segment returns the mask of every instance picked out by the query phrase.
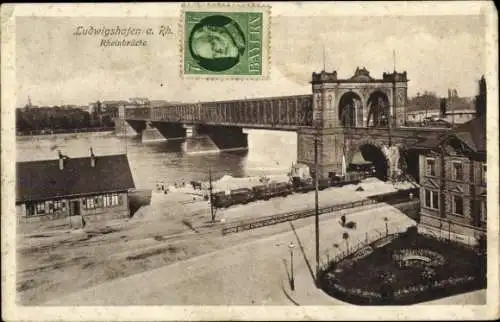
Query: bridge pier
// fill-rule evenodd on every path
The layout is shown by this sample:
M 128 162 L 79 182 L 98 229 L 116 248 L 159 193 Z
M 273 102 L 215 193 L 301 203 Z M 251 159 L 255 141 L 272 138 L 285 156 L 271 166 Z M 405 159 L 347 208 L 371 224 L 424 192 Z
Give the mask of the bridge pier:
M 184 124 L 185 134 L 186 134 L 185 141 L 182 146 L 184 153 L 211 153 L 223 151 L 248 150 L 248 145 L 247 135 L 241 127 L 224 126 L 202 125 L 204 124 L 192 125 Z
M 147 126 L 147 122 L 146 121 L 136 120 L 130 120 L 118 119 L 115 123 L 115 133 L 119 136 L 134 136 L 141 135 L 143 131 Z
M 159 142 L 166 141 L 167 139 L 154 125 L 149 122 L 147 122 L 146 127 L 142 132 L 141 137 L 142 142 L 144 143 Z
M 317 140 L 318 166 L 318 174 L 319 178 L 327 178 L 329 175 L 334 174 L 340 175 L 342 172 L 342 160 L 344 153 L 344 145 L 345 147 L 343 129 L 339 128 L 323 128 L 319 129 L 309 128 L 303 128 L 298 131 L 297 140 L 298 140 L 297 149 L 297 162 L 299 163 L 308 165 L 313 174 L 315 170 L 315 140 Z

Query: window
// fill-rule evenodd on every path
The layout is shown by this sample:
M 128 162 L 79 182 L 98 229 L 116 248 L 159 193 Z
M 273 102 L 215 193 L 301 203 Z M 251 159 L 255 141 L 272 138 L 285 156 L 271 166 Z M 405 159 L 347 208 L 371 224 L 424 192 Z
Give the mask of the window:
M 84 204 L 87 209 L 103 208 L 109 207 L 113 207 L 121 204 L 121 199 L 119 195 L 120 194 L 105 194 L 103 195 L 86 198 Z
M 111 207 L 119 205 L 121 202 L 118 194 L 105 194 L 107 195 L 103 195 L 104 208 L 105 207 Z
M 438 192 L 425 189 L 424 192 L 424 197 L 425 207 L 432 209 L 439 209 L 439 194 Z
M 35 214 L 35 208 L 34 204 L 31 203 L 27 203 L 26 206 L 26 216 L 34 216 Z
M 480 208 L 481 222 L 486 223 L 487 221 L 487 206 L 485 198 L 480 201 Z
M 94 198 L 86 198 L 85 200 L 85 204 L 84 204 L 87 209 L 93 209 L 94 207 Z
M 452 164 L 452 172 L 453 176 L 452 179 L 455 180 L 459 181 L 463 181 L 463 167 L 462 162 L 458 161 L 453 161 Z
M 482 165 L 482 185 L 486 186 L 487 182 L 487 165 L 488 164 L 484 163 Z
M 32 216 L 49 214 L 53 214 L 62 211 L 66 211 L 66 201 L 58 200 L 50 200 L 52 201 L 47 201 L 31 203 L 26 203 L 26 212 L 27 216 Z
M 426 175 L 431 176 L 436 176 L 436 163 L 435 165 L 436 160 L 432 158 L 427 158 L 426 161 Z
M 452 212 L 453 214 L 462 216 L 463 214 L 463 198 L 460 196 L 454 195 L 456 196 L 452 196 Z
M 36 214 L 45 214 L 45 202 L 40 202 L 36 204 Z

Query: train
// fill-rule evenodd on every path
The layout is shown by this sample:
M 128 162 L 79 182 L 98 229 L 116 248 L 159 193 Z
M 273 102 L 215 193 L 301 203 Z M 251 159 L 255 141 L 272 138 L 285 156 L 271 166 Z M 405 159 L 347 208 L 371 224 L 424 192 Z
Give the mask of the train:
M 227 208 L 234 205 L 245 204 L 259 200 L 268 200 L 277 197 L 285 197 L 294 193 L 306 193 L 315 190 L 315 181 L 311 178 L 291 177 L 290 182 L 274 182 L 267 184 L 258 185 L 250 188 L 241 188 L 231 190 L 227 193 L 223 191 L 212 194 L 212 205 L 216 208 Z M 350 184 L 357 184 L 367 177 L 371 176 L 369 172 L 353 172 L 346 172 L 346 176 L 341 177 L 333 175 L 328 178 L 318 180 L 318 190 L 323 190 L 332 187 L 339 187 Z

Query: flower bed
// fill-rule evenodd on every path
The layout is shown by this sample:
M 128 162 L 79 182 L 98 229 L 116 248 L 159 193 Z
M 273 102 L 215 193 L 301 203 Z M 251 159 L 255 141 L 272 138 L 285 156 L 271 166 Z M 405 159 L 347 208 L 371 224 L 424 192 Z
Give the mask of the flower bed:
M 458 247 L 422 236 L 416 236 L 416 240 L 410 240 L 402 237 L 395 239 L 391 244 L 370 250 L 364 248 L 336 263 L 332 262 L 320 272 L 319 279 L 322 289 L 331 296 L 350 303 L 360 305 L 403 305 L 412 304 L 479 289 L 484 288 L 486 284 L 485 275 L 485 265 L 480 265 L 481 261 L 475 252 Z
M 441 266 L 445 264 L 445 258 L 440 254 L 436 252 L 426 249 L 422 249 L 418 248 L 416 249 L 402 249 L 396 252 L 392 255 L 392 259 L 397 263 L 399 267 L 412 267 L 416 266 L 420 267 L 425 266 L 431 266 L 435 267 L 437 266 Z

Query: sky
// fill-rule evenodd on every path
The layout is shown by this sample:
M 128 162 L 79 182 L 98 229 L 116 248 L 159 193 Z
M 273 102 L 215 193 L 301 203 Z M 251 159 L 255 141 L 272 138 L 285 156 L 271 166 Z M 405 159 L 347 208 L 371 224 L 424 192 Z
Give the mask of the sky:
M 394 63 L 393 50 L 396 54 L 395 64 L 397 71 L 407 71 L 409 80 L 408 96 L 413 96 L 418 92 L 431 91 L 444 96 L 449 88 L 455 88 L 460 96 L 474 96 L 477 92 L 477 81 L 485 71 L 485 29 L 484 18 L 478 15 L 462 16 L 286 16 L 281 14 L 271 19 L 270 80 L 238 81 L 220 80 L 216 81 L 184 79 L 180 76 L 180 35 L 177 17 L 124 18 L 16 17 L 16 106 L 25 106 L 30 95 L 33 105 L 87 104 L 99 100 L 118 100 L 139 97 L 186 102 L 304 94 L 311 93 L 310 77 L 313 71 L 319 72 L 325 64 L 327 71 L 336 70 L 340 79 L 352 76 L 357 66 L 366 67 L 373 78 L 381 78 L 383 72 L 392 72 Z M 159 29 L 161 25 L 169 26 L 174 34 L 163 37 L 157 35 L 148 37 L 148 45 L 144 47 L 99 47 L 100 36 L 73 36 L 76 27 L 80 26 L 109 27 L 121 26 Z M 323 45 L 326 58 L 323 63 Z

